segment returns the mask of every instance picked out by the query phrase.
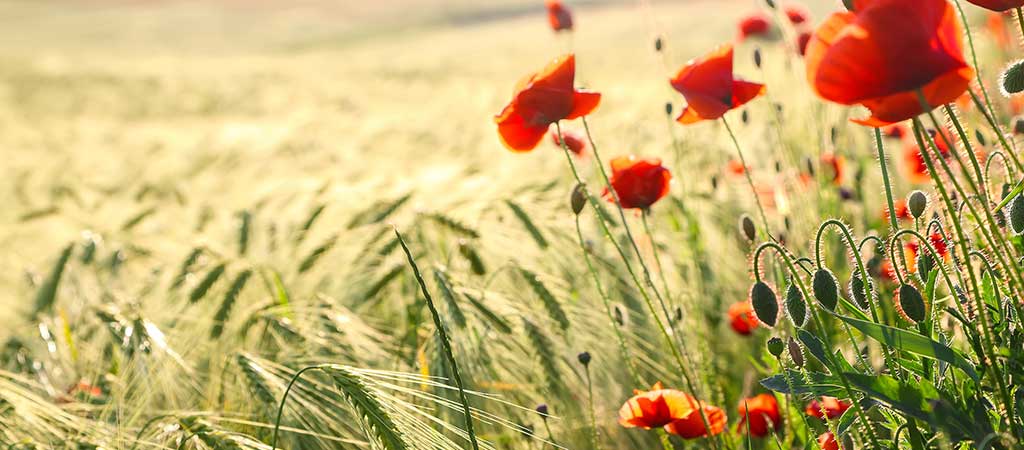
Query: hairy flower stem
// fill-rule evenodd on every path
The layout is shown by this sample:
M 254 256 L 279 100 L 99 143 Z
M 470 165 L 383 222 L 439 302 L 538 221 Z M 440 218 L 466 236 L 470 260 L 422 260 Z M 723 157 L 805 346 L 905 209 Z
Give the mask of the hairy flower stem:
M 638 385 L 644 385 L 629 351 L 624 337 L 614 317 L 610 299 L 601 282 L 591 260 L 581 229 L 579 216 L 577 214 L 575 222 L 578 241 L 583 254 L 586 265 L 598 291 L 617 341 L 621 355 L 634 384 Z
M 763 227 L 760 234 L 763 236 L 771 237 L 767 218 L 751 177 L 749 167 L 747 164 L 742 148 L 728 122 L 723 115 L 721 119 L 730 137 L 739 156 L 743 169 L 744 174 L 759 212 Z
M 996 351 L 992 338 L 986 308 L 981 299 L 975 295 L 976 311 L 981 322 L 982 334 L 987 348 L 978 356 L 989 375 L 996 380 L 1005 408 L 1010 404 L 1010 398 L 1003 380 L 995 371 L 994 360 L 990 360 L 986 353 L 994 356 Z M 921 151 L 922 155 L 929 172 L 932 176 L 948 211 L 957 211 L 954 206 L 944 185 L 938 177 L 931 156 L 925 151 Z M 951 220 L 958 238 L 958 242 L 964 255 L 969 258 L 970 250 L 967 246 L 967 240 L 959 220 Z M 924 149 L 925 144 L 922 135 L 927 136 L 919 119 L 915 118 L 913 122 L 915 138 L 919 147 Z M 971 285 L 971 292 L 981 293 L 976 276 L 968 261 L 966 267 Z M 1013 432 L 1016 436 L 1015 426 Z
M 595 450 L 601 450 L 599 435 L 596 422 L 596 418 L 593 395 L 593 388 L 590 370 L 588 365 L 583 365 L 587 383 L 588 395 L 588 403 L 590 419 L 591 433 L 592 445 Z
M 599 213 L 600 207 L 597 199 L 587 190 L 586 197 L 596 214 L 603 233 L 607 237 L 619 254 L 627 270 L 645 302 L 659 330 L 670 349 L 686 384 L 688 389 L 697 395 L 696 386 L 688 371 L 681 352 L 662 320 L 660 315 L 655 308 L 653 301 L 643 283 L 641 283 L 625 252 L 619 244 L 615 241 L 606 221 Z M 584 126 L 593 151 L 595 155 L 595 162 L 601 168 L 601 172 L 605 177 L 606 183 L 615 200 L 628 235 L 647 274 L 648 286 L 653 287 L 653 283 L 650 279 L 649 273 L 629 230 L 625 216 L 614 190 L 610 185 L 598 155 L 585 120 L 583 120 Z M 556 128 L 563 151 L 575 180 L 579 183 L 584 183 L 576 167 L 569 150 L 562 137 L 560 122 L 555 122 Z M 710 424 L 703 408 L 699 409 L 702 421 L 706 431 L 710 436 L 711 432 Z M 717 448 L 718 438 L 713 441 L 713 447 Z M 662 309 L 667 311 L 662 301 Z
M 994 116 L 990 116 L 984 108 L 984 104 L 980 98 L 973 91 L 969 89 L 968 92 L 971 96 L 973 102 L 981 111 L 989 125 L 995 132 L 998 140 L 1003 148 L 1013 161 L 1017 170 L 1024 171 L 1024 165 L 1019 159 L 1014 148 L 1015 144 L 1011 146 L 1011 142 L 1008 142 L 1004 134 L 995 120 Z

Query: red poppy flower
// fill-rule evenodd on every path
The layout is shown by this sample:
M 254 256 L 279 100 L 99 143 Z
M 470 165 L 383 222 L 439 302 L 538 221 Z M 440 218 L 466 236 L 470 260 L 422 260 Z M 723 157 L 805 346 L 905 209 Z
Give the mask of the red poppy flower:
M 872 115 L 866 119 L 855 119 L 856 123 L 876 127 L 895 123 L 914 117 L 923 112 L 917 92 L 922 92 L 930 108 L 951 102 L 966 90 L 975 72 L 964 60 L 962 40 L 963 32 L 953 5 L 945 0 L 854 0 L 855 12 L 835 12 L 817 29 L 807 49 L 806 62 L 807 78 L 818 95 L 827 100 L 846 105 L 860 104 L 871 110 Z
M 905 199 L 899 198 L 894 199 L 893 205 L 896 212 L 896 216 L 897 220 L 911 220 L 913 216 L 911 216 Z M 889 213 L 888 208 L 884 208 L 882 212 L 882 216 L 885 221 L 889 221 Z
M 923 155 L 915 140 L 908 140 L 903 150 L 904 171 L 906 176 L 911 182 L 920 184 L 927 183 L 931 181 Z M 945 139 L 933 130 L 928 130 L 940 154 L 944 159 L 951 156 L 950 149 L 946 142 L 947 138 L 950 142 L 955 142 L 954 137 L 947 129 L 942 132 L 945 137 Z M 934 162 L 934 155 L 929 153 L 933 160 Z
M 916 273 L 916 259 L 920 249 L 920 243 L 916 240 L 911 240 L 904 243 L 905 255 L 907 259 L 907 270 L 912 273 Z M 948 247 L 946 242 L 941 233 L 935 232 L 928 236 L 930 243 L 938 255 L 945 260 L 949 259 Z
M 567 31 L 571 31 L 573 27 L 573 22 L 570 10 L 562 4 L 561 0 L 547 0 L 546 4 L 550 26 L 556 32 L 565 30 Z
M 733 175 L 742 176 L 745 172 L 745 167 L 741 161 L 737 159 L 733 159 L 728 161 L 726 166 L 727 172 Z
M 671 179 L 671 174 L 669 170 L 661 165 L 661 160 L 657 158 L 638 159 L 632 155 L 614 158 L 610 163 L 612 171 L 610 179 L 611 186 L 615 191 L 623 208 L 633 208 L 646 209 L 668 193 Z M 604 195 L 614 202 L 607 189 L 605 189 Z
M 968 2 L 989 10 L 996 11 L 1005 11 L 1024 6 L 1024 0 L 967 0 Z
M 771 23 L 769 19 L 766 15 L 759 13 L 753 13 L 742 18 L 738 24 L 739 34 L 739 38 L 741 41 L 753 36 L 764 36 L 768 34 L 771 28 Z
M 540 72 L 521 79 L 510 102 L 495 119 L 502 142 L 510 151 L 523 152 L 534 149 L 547 132 L 550 124 L 565 119 L 574 119 L 589 114 L 598 106 L 601 97 L 599 93 L 574 89 L 575 59 L 572 53 L 556 59 Z
M 894 267 L 891 260 L 885 257 L 880 263 L 877 269 L 877 272 L 873 272 L 873 275 L 879 278 L 884 281 L 895 283 L 897 280 Z
M 825 432 L 819 436 L 817 440 L 819 447 L 823 450 L 839 450 L 839 446 L 832 432 Z
M 846 401 L 831 397 L 825 396 L 819 401 L 815 399 L 806 406 L 805 411 L 807 415 L 821 419 L 834 419 L 841 416 L 846 410 L 850 408 L 852 404 Z
M 701 412 L 696 409 L 684 418 L 674 421 L 665 426 L 665 431 L 685 439 L 694 439 L 707 436 L 710 429 L 710 435 L 716 435 L 722 433 L 726 426 L 727 419 L 724 411 L 719 407 L 708 405 L 703 402 L 699 402 L 703 410 L 703 418 Z M 705 420 L 707 421 L 706 427 Z
M 808 21 L 810 15 L 808 11 L 804 6 L 797 4 L 792 4 L 784 6 L 784 12 L 791 23 L 795 25 L 799 25 Z
M 840 155 L 836 155 L 834 152 L 828 151 L 821 155 L 821 165 L 826 172 L 826 176 L 830 176 L 833 184 L 839 185 L 843 183 L 844 178 L 846 162 L 845 158 Z
M 761 394 L 754 397 L 748 398 L 740 402 L 738 409 L 740 420 L 737 426 L 737 431 L 744 434 L 749 427 L 750 436 L 757 437 L 763 437 L 768 436 L 770 432 L 781 424 L 781 416 L 776 398 L 770 394 Z
M 647 429 L 662 427 L 676 420 L 685 419 L 696 410 L 698 402 L 694 397 L 689 394 L 673 389 L 664 389 L 659 381 L 648 391 L 634 390 L 634 395 L 619 409 L 619 421 L 622 426 L 628 428 L 637 427 Z
M 901 123 L 898 123 L 886 126 L 881 129 L 883 135 L 886 137 L 898 139 L 902 139 L 906 136 L 908 136 L 910 132 L 906 125 Z
M 733 304 L 728 309 L 727 314 L 731 328 L 737 333 L 744 336 L 749 335 L 760 325 L 749 301 L 742 301 Z
M 573 153 L 578 156 L 583 156 L 586 151 L 586 142 L 583 136 L 576 132 L 568 130 L 562 130 L 562 140 L 564 140 L 565 146 Z M 551 137 L 554 144 L 560 149 L 562 148 L 562 143 L 559 137 L 557 130 L 551 130 Z
M 797 39 L 797 50 L 801 56 L 805 56 L 807 47 L 813 35 L 810 31 L 804 30 L 798 34 Z
M 736 108 L 765 93 L 765 85 L 736 79 L 733 73 L 733 48 L 731 44 L 725 44 L 703 57 L 686 64 L 670 82 L 673 88 L 682 94 L 688 103 L 677 119 L 681 124 L 689 124 L 704 120 L 718 119 L 730 110 Z

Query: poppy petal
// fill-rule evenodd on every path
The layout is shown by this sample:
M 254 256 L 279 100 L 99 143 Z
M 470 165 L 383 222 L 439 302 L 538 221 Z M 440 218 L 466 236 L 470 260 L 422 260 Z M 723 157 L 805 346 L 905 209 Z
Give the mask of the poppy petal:
M 866 119 L 853 119 L 853 123 L 874 127 L 886 126 L 901 122 L 907 118 L 916 116 L 924 112 L 917 92 L 911 91 L 863 101 L 863 105 L 872 111 L 872 116 Z M 921 89 L 929 106 L 934 107 L 952 102 L 969 87 L 974 75 L 973 68 L 965 67 L 943 75 Z
M 766 92 L 766 88 L 763 84 L 738 80 L 733 81 L 733 102 L 731 106 L 735 108 L 742 105 L 763 94 Z
M 510 150 L 517 152 L 526 152 L 534 149 L 544 137 L 548 130 L 548 125 L 537 126 L 528 124 L 521 115 L 517 113 L 512 105 L 509 105 L 495 120 L 498 126 L 498 131 L 503 145 Z
M 578 118 L 586 115 L 593 111 L 599 105 L 601 98 L 601 94 L 599 93 L 586 91 L 575 91 L 573 98 L 573 108 L 565 118 L 565 119 L 570 120 Z

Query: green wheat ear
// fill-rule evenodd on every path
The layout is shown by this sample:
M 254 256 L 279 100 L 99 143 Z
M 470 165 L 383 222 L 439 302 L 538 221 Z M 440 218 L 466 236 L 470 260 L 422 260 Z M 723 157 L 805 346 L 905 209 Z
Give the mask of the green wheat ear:
M 1024 60 L 1018 60 L 1007 67 L 1001 76 L 1000 84 L 1004 95 L 1008 96 L 1012 94 L 1016 94 L 1024 91 Z

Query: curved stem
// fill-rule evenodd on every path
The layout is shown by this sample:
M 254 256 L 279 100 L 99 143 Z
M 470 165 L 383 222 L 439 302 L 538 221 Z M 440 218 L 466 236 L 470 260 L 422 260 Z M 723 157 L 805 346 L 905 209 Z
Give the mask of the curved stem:
M 318 365 L 308 366 L 301 369 L 293 376 L 289 382 L 283 395 L 277 411 L 277 415 L 275 420 L 275 424 L 271 442 L 271 450 L 275 450 L 278 438 L 281 420 L 285 403 L 294 384 L 304 373 L 311 370 L 322 369 L 330 366 L 322 364 Z

